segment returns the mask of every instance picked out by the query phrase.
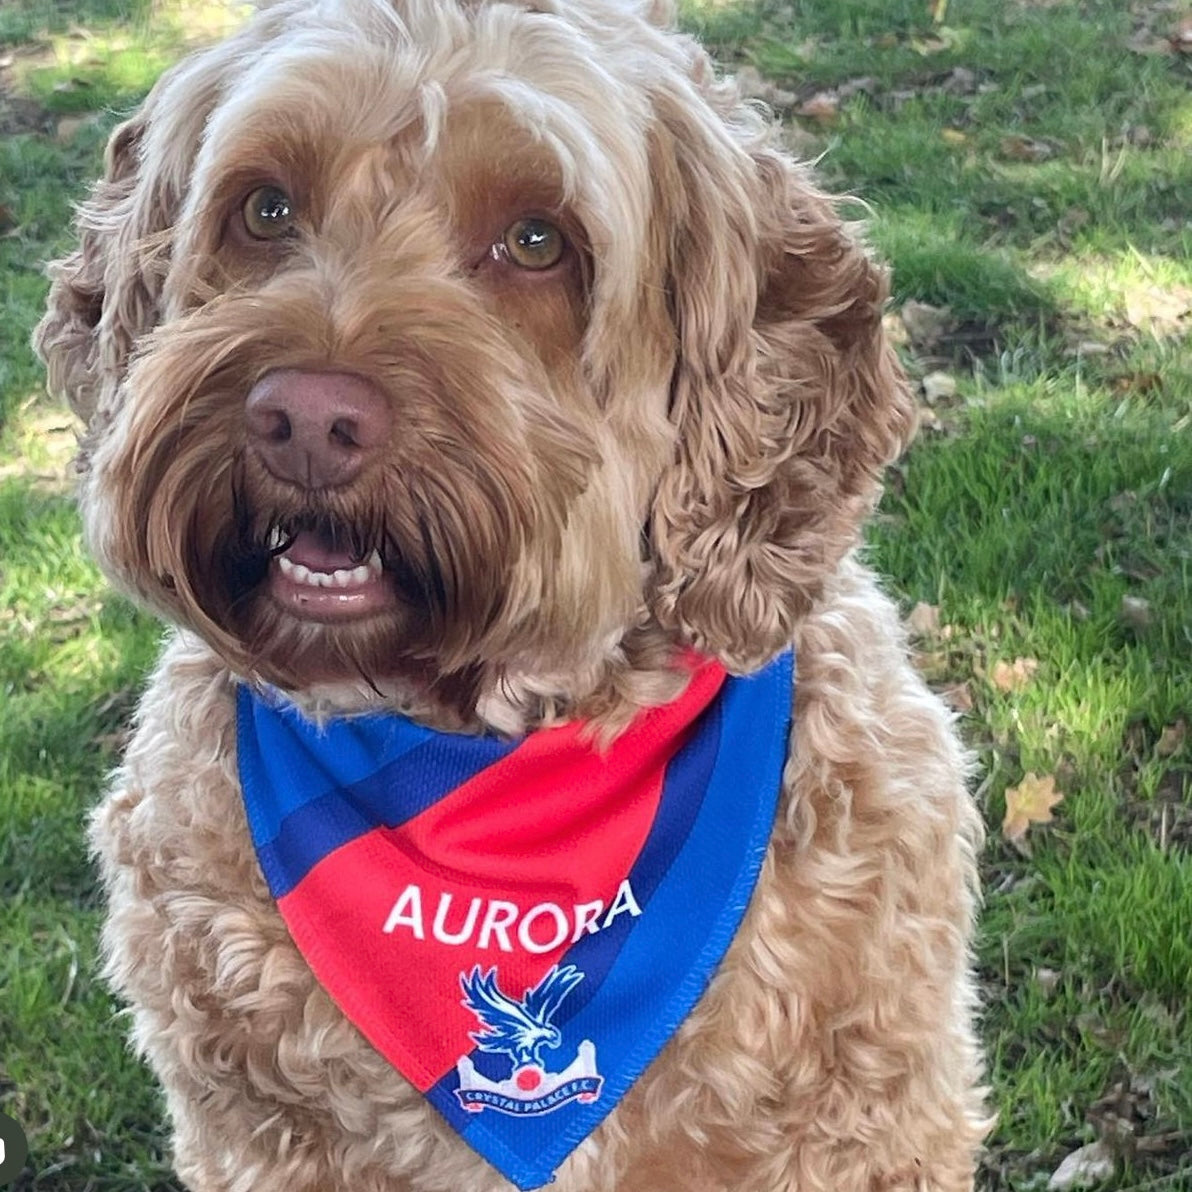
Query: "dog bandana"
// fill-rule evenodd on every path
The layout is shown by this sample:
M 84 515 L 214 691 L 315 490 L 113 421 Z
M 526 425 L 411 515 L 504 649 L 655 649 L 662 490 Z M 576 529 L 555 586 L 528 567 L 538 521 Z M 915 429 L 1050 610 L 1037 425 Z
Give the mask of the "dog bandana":
M 468 1144 L 521 1189 L 539 1188 L 630 1088 L 700 998 L 740 924 L 756 882 L 771 831 L 787 748 L 792 701 L 792 657 L 788 652 L 752 677 L 730 678 L 716 663 L 695 661 L 686 691 L 670 704 L 646 710 L 603 752 L 575 722 L 510 739 L 433 731 L 395 714 L 362 715 L 316 726 L 274 695 L 241 687 L 238 697 L 239 770 L 250 828 L 262 870 L 290 933 L 323 987 L 378 1051 L 418 1088 Z

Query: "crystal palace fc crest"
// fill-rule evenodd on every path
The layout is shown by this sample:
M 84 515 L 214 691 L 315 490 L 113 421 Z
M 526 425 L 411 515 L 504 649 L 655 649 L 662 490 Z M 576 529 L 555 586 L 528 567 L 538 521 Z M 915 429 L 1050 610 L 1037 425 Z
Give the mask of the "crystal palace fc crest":
M 558 1049 L 562 1043 L 562 1033 L 551 1021 L 566 996 L 585 976 L 572 965 L 555 966 L 519 1001 L 505 994 L 498 986 L 495 966 L 484 973 L 478 965 L 460 978 L 464 1006 L 476 1015 L 483 1027 L 469 1036 L 481 1052 L 507 1055 L 513 1067 L 507 1078 L 495 1081 L 480 1073 L 468 1055 L 460 1058 L 457 1064 L 459 1084 L 456 1094 L 462 1108 L 474 1114 L 488 1109 L 514 1116 L 541 1116 L 577 1100 L 586 1104 L 597 1100 L 604 1080 L 597 1071 L 595 1045 L 587 1039 L 580 1043 L 574 1060 L 561 1072 L 546 1071 L 542 1057 L 543 1048 Z

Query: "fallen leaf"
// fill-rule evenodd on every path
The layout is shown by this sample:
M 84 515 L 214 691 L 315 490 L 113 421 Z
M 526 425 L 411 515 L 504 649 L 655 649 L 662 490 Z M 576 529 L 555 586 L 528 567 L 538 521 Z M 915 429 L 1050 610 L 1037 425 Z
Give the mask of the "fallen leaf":
M 1104 1141 L 1098 1140 L 1069 1154 L 1052 1175 L 1047 1186 L 1049 1192 L 1065 1192 L 1069 1189 L 1090 1187 L 1107 1179 L 1114 1174 L 1115 1166 L 1113 1155 L 1109 1147 Z
M 922 431 L 942 432 L 945 426 L 938 415 L 929 405 L 919 405 L 916 410 L 917 430 Z
M 917 637 L 924 638 L 935 636 L 940 629 L 939 606 L 918 602 L 907 616 L 905 624 L 912 634 Z
M 995 687 L 1004 692 L 1020 690 L 1028 685 L 1038 668 L 1039 663 L 1037 659 L 1018 657 L 1011 663 L 1000 660 L 994 665 L 990 677 Z
M 1054 156 L 1055 150 L 1048 142 L 1019 135 L 1010 135 L 1002 138 L 999 144 L 1000 155 L 1009 160 L 1034 163 L 1045 161 Z
M 930 54 L 941 54 L 945 50 L 950 50 L 955 40 L 947 37 L 911 37 L 911 48 L 916 54 L 920 54 L 925 57 Z
M 1151 613 L 1149 601 L 1143 598 L 1129 595 L 1124 595 L 1121 602 L 1120 615 L 1123 622 L 1132 629 L 1139 631 L 1148 627 L 1151 621 Z
M 1128 291 L 1125 302 L 1125 317 L 1131 326 L 1144 330 L 1149 329 L 1160 333 L 1177 329 L 1192 316 L 1192 288 L 1179 285 L 1135 287 Z
M 764 78 L 756 68 L 750 65 L 745 65 L 739 69 L 736 75 L 736 82 L 741 95 L 746 98 L 758 99 L 775 109 L 784 109 L 792 107 L 797 101 L 795 93 L 780 88 Z
M 911 299 L 905 302 L 900 311 L 900 316 L 913 345 L 920 348 L 930 348 L 936 346 L 953 326 L 952 314 L 948 308 L 937 307 Z
M 878 81 L 873 76 L 864 76 L 851 79 L 838 86 L 835 93 L 840 100 L 851 98 L 858 94 L 872 95 L 878 88 Z
M 1046 997 L 1052 996 L 1057 988 L 1061 979 L 1061 975 L 1058 971 L 1045 967 L 1039 967 L 1034 970 L 1033 977 L 1042 994 Z
M 934 651 L 916 651 L 912 653 L 911 661 L 913 666 L 928 683 L 940 683 L 946 680 L 951 669 L 951 661 L 947 651 L 936 650 Z
M 1173 756 L 1183 748 L 1187 735 L 1187 723 L 1181 719 L 1164 727 L 1155 748 L 1156 754 L 1162 758 L 1168 758 Z
M 961 95 L 970 95 L 978 89 L 978 81 L 976 73 L 964 66 L 956 66 L 941 86 L 941 90 L 948 94 Z
M 1112 387 L 1115 394 L 1121 397 L 1137 394 L 1143 395 L 1162 389 L 1162 377 L 1160 373 L 1152 371 L 1141 371 L 1123 374 L 1113 378 Z
M 1168 39 L 1171 46 L 1177 53 L 1186 54 L 1192 54 L 1192 17 L 1186 17 Z
M 1126 43 L 1126 48 L 1133 53 L 1145 55 L 1163 55 L 1170 54 L 1176 48 L 1172 39 L 1157 36 L 1148 28 L 1144 27 L 1137 30 Z
M 905 324 L 899 315 L 888 310 L 882 317 L 882 325 L 884 333 L 892 344 L 896 346 L 906 346 L 909 342 L 909 334 Z
M 67 116 L 58 120 L 55 132 L 55 139 L 61 144 L 68 144 L 73 140 L 76 133 L 88 122 L 86 118 L 74 116 Z
M 749 65 L 744 65 L 736 73 L 735 80 L 740 94 L 745 98 L 759 98 L 770 84 L 764 79 L 756 67 Z
M 972 711 L 974 704 L 972 692 L 967 682 L 962 682 L 940 689 L 937 693 L 942 700 L 954 711 L 961 713 Z
M 1008 788 L 1005 795 L 1006 807 L 1002 828 L 1003 836 L 1012 843 L 1019 844 L 1023 841 L 1031 824 L 1051 822 L 1053 818 L 1051 809 L 1063 799 L 1062 794 L 1056 790 L 1054 776 L 1048 775 L 1041 778 L 1029 771 L 1017 787 Z
M 812 119 L 821 124 L 832 124 L 839 118 L 839 97 L 835 92 L 823 91 L 815 94 L 796 109 L 798 115 Z
M 924 399 L 929 405 L 933 405 L 941 399 L 955 397 L 957 386 L 955 377 L 945 372 L 938 371 L 927 374 L 921 381 Z
M 951 145 L 962 145 L 967 143 L 968 139 L 966 134 L 961 130 L 949 127 L 942 129 L 940 135 L 942 140 Z

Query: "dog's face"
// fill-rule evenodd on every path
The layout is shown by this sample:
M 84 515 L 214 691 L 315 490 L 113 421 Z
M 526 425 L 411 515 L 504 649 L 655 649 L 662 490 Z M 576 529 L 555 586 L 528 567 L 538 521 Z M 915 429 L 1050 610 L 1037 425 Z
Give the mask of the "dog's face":
M 881 469 L 908 434 L 910 411 L 898 371 L 880 335 L 881 278 L 798 167 L 766 145 L 759 119 L 713 80 L 705 55 L 636 5 L 610 0 L 517 4 L 430 0 L 286 0 L 262 10 L 236 37 L 177 66 L 109 143 L 107 176 L 81 211 L 82 248 L 55 268 L 49 311 L 37 334 L 52 380 L 88 423 L 81 462 L 88 541 L 111 576 L 144 602 L 204 636 L 236 670 L 297 690 L 348 679 L 423 685 L 464 712 L 482 689 L 511 675 L 596 675 L 631 658 L 635 639 L 695 647 L 745 669 L 777 651 L 854 538 Z

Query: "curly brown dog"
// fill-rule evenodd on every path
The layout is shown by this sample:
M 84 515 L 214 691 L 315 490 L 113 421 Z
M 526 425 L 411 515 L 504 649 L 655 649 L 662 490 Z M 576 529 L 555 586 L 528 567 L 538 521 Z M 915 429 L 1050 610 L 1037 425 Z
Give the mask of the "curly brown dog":
M 558 1192 L 951 1192 L 969 1187 L 986 1127 L 968 962 L 979 828 L 949 716 L 908 664 L 897 611 L 853 553 L 883 470 L 910 437 L 914 406 L 880 323 L 887 283 L 825 196 L 691 39 L 670 31 L 666 0 L 284 0 L 261 8 L 234 37 L 173 67 L 109 143 L 105 175 L 79 213 L 80 249 L 53 267 L 50 306 L 36 337 L 52 383 L 84 420 L 80 499 L 89 545 L 115 584 L 177 626 L 142 701 L 133 741 L 91 828 L 109 897 L 108 976 L 132 1008 L 135 1040 L 166 1089 L 179 1177 L 196 1192 L 496 1192 L 510 1187 L 354 1024 L 314 975 L 282 918 L 250 835 L 237 767 L 237 697 L 244 690 L 281 693 L 316 724 L 384 709 L 445 733 L 508 739 L 582 721 L 596 751 L 684 690 L 695 655 L 747 676 L 794 646 L 798 682 L 778 804 L 748 909 L 702 996 L 615 1108 L 558 1169 Z

